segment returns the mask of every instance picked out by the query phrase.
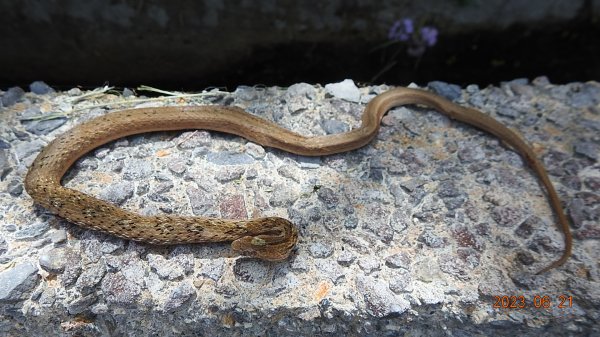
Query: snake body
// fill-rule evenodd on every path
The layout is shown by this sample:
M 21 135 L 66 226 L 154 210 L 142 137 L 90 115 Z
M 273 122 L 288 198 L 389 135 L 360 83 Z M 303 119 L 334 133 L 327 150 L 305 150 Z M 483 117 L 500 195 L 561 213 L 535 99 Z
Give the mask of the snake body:
M 111 113 L 93 119 L 77 126 L 53 140 L 40 153 L 31 165 L 25 180 L 25 189 L 36 202 L 53 213 L 81 226 L 110 233 L 122 238 L 156 244 L 169 244 L 232 241 L 232 248 L 239 253 L 271 261 L 279 261 L 287 258 L 298 239 L 297 228 L 286 219 L 275 217 L 241 220 L 166 215 L 144 216 L 120 208 L 114 205 L 61 185 L 61 179 L 70 166 L 79 158 L 96 147 L 125 136 L 156 131 L 199 129 L 218 131 L 237 135 L 259 144 L 306 156 L 318 156 L 339 153 L 359 148 L 367 144 L 377 135 L 381 120 L 387 111 L 398 106 L 412 104 L 428 106 L 454 119 L 471 125 L 497 137 L 521 155 L 537 175 L 546 192 L 564 236 L 565 247 L 560 258 L 541 270 L 539 274 L 562 265 L 571 255 L 572 239 L 568 222 L 564 214 L 560 200 L 542 164 L 537 158 L 531 148 L 519 135 L 491 117 L 477 110 L 455 104 L 437 95 L 419 89 L 395 88 L 378 95 L 370 101 L 363 112 L 361 126 L 346 133 L 321 136 L 305 137 L 232 106 L 191 106 L 129 109 Z

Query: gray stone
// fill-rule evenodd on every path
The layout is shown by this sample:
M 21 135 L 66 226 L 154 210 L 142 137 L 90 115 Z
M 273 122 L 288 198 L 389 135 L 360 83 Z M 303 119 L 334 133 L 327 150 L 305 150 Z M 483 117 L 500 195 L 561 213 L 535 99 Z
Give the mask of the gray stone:
M 339 202 L 339 199 L 336 192 L 333 191 L 333 189 L 326 187 L 322 187 L 317 190 L 317 195 L 319 199 L 320 200 L 324 203 L 327 208 L 330 209 L 337 207 Z
M 434 248 L 441 248 L 446 246 L 447 244 L 447 238 L 443 237 L 440 237 L 429 230 L 424 230 L 418 238 L 418 241 L 423 243 L 429 247 Z
M 312 100 L 316 98 L 316 89 L 312 85 L 305 83 L 297 83 L 288 87 L 285 94 L 286 98 L 300 97 L 304 97 Z
M 216 260 L 208 261 L 202 264 L 198 272 L 200 276 L 206 277 L 214 281 L 218 281 L 222 276 L 224 271 L 225 263 L 221 258 Z
M 162 310 L 166 312 L 171 312 L 176 310 L 186 303 L 192 300 L 196 295 L 196 291 L 194 287 L 186 282 L 172 289 L 163 305 Z
M 22 99 L 25 93 L 23 89 L 15 86 L 10 88 L 2 95 L 1 99 L 0 99 L 3 106 L 8 107 L 13 105 Z
M 52 243 L 56 245 L 64 242 L 67 240 L 67 233 L 65 230 L 61 229 L 51 232 L 50 235 L 49 234 Z
M 289 191 L 289 186 L 277 186 L 274 190 L 269 200 L 269 205 L 276 207 L 288 207 L 292 205 L 297 199 L 297 193 Z
M 245 153 L 221 152 L 211 152 L 207 154 L 207 160 L 212 163 L 218 165 L 240 165 L 251 164 L 254 160 L 252 157 Z
M 410 265 L 411 261 L 409 254 L 402 252 L 401 253 L 397 253 L 389 256 L 385 259 L 386 266 L 390 267 L 391 268 L 397 268 L 410 269 Z
M 12 170 L 11 164 L 9 160 L 9 152 L 5 149 L 0 149 L 0 181 L 4 180 L 5 178 Z
M 436 93 L 448 99 L 449 100 L 453 101 L 457 99 L 461 96 L 461 87 L 457 85 L 444 82 L 440 81 L 432 81 L 426 85 Z
M 14 197 L 17 197 L 21 195 L 23 191 L 23 185 L 20 181 L 16 180 L 11 180 L 7 187 L 7 189 L 10 195 Z
M 8 244 L 4 237 L 0 236 L 0 256 L 4 254 L 8 251 Z
M 343 265 L 341 266 L 347 267 L 349 266 L 356 260 L 356 256 L 352 253 L 347 251 L 342 251 L 339 255 L 337 259 L 338 264 Z
M 56 118 L 37 120 L 31 121 L 26 123 L 26 130 L 31 133 L 38 135 L 45 135 L 60 127 L 66 123 L 67 119 L 66 117 L 60 117 Z
M 212 139 L 210 132 L 202 130 L 194 130 L 196 131 L 184 132 L 178 137 L 173 140 L 173 143 L 177 144 L 178 147 L 182 149 L 192 149 L 203 148 L 211 143 Z
M 17 231 L 14 235 L 16 240 L 31 240 L 45 233 L 50 228 L 48 223 L 44 222 L 38 222 L 27 227 Z
M 465 163 L 478 162 L 485 159 L 485 154 L 481 147 L 479 146 L 469 146 L 467 145 L 459 150 L 457 154 L 462 163 Z
M 394 314 L 398 315 L 403 313 L 410 308 L 410 304 L 407 300 L 398 297 L 392 292 L 391 292 L 386 284 L 379 280 L 368 276 L 362 276 L 356 278 L 356 284 L 359 291 L 363 296 L 367 312 L 371 315 L 377 317 L 385 317 Z
M 128 181 L 121 181 L 116 183 L 108 185 L 107 187 L 102 190 L 99 196 L 102 199 L 118 205 L 122 205 L 129 199 L 133 196 L 134 186 L 132 182 Z
M 301 169 L 318 169 L 321 165 L 321 157 L 311 156 L 293 155 L 295 156 L 293 156 Z
M 26 299 L 29 292 L 33 290 L 37 285 L 40 277 L 37 273 L 38 271 L 37 267 L 31 263 L 28 262 L 22 263 L 0 273 L 0 303 L 9 303 Z
M 167 165 L 168 169 L 172 172 L 177 175 L 182 175 L 187 169 L 185 162 L 182 160 L 171 160 Z
M 492 219 L 494 219 L 499 226 L 506 227 L 513 227 L 518 225 L 525 220 L 525 214 L 520 210 L 516 208 L 509 206 L 498 206 L 493 209 L 491 213 Z
M 128 97 L 135 96 L 135 92 L 132 89 L 125 87 L 122 92 L 123 97 L 127 98 Z
M 33 154 L 35 154 L 40 151 L 40 149 L 46 145 L 44 142 L 39 139 L 35 139 L 27 142 L 19 142 L 13 147 L 16 155 L 19 158 L 26 158 Z
M 64 248 L 55 248 L 43 254 L 41 254 L 38 261 L 40 265 L 40 267 L 50 273 L 58 274 L 63 272 L 68 261 L 66 259 L 66 253 Z
M 216 203 L 215 199 L 208 193 L 198 188 L 189 187 L 186 189 L 186 193 L 189 199 L 193 214 L 198 216 L 213 217 L 217 217 L 219 214 Z
M 406 270 L 398 270 L 393 273 L 391 278 L 389 282 L 389 289 L 396 294 L 399 294 L 413 291 L 412 282 L 412 280 L 410 272 Z
M 221 183 L 229 182 L 232 181 L 240 179 L 243 175 L 245 171 L 245 167 L 227 167 L 223 169 L 218 171 L 215 176 L 215 179 Z
M 247 259 L 243 258 L 241 259 L 237 259 L 233 267 L 233 270 L 236 280 L 243 282 L 250 283 L 254 283 L 261 284 L 267 281 L 270 269 L 270 265 L 268 263 L 254 259 Z
M 334 250 L 331 243 L 329 242 L 326 243 L 320 240 L 314 242 L 310 244 L 308 248 L 309 252 L 310 255 L 315 258 L 325 258 L 330 256 L 333 254 Z
M 325 130 L 326 134 L 338 134 L 346 132 L 350 130 L 350 126 L 347 123 L 336 120 L 325 120 L 322 124 L 323 129 Z
M 71 302 L 67 306 L 67 310 L 70 315 L 77 315 L 92 309 L 90 308 L 97 302 L 98 298 L 96 294 L 88 294 L 88 295 L 78 298 Z
M 315 261 L 315 266 L 317 270 L 318 270 L 328 278 L 335 284 L 338 284 L 346 275 L 345 270 L 341 268 L 339 264 L 329 259 L 319 259 Z
M 331 95 L 337 98 L 352 102 L 359 102 L 360 98 L 360 92 L 352 80 L 346 78 L 343 82 L 335 83 L 325 84 L 325 90 Z
M 96 286 L 102 279 L 106 273 L 106 267 L 103 262 L 99 262 L 94 264 L 86 265 L 82 272 L 79 276 L 75 284 L 76 288 L 83 294 L 88 294 L 93 292 L 96 290 Z
M 30 91 L 35 94 L 40 95 L 42 95 L 55 92 L 54 91 L 54 89 L 53 89 L 43 81 L 33 81 L 29 86 Z
M 366 275 L 368 275 L 380 269 L 381 265 L 379 261 L 376 259 L 369 257 L 363 257 L 358 260 L 358 266 L 359 266 L 361 270 L 363 270 Z
M 129 158 L 125 163 L 123 170 L 123 179 L 130 181 L 142 180 L 151 176 L 154 170 L 152 164 L 146 160 L 142 159 L 134 158 Z
M 249 154 L 252 158 L 257 159 L 263 158 L 264 157 L 266 152 L 264 148 L 261 146 L 257 144 L 250 142 L 249 142 L 245 144 L 245 149 L 247 154 Z
M 588 142 L 584 141 L 579 141 L 574 144 L 574 151 L 579 154 L 591 159 L 597 162 L 600 158 L 600 145 L 597 143 L 589 141 Z
M 122 272 L 118 272 L 116 273 L 108 273 L 102 281 L 101 288 L 105 299 L 108 304 L 126 305 L 130 305 L 136 302 L 142 291 L 140 285 L 126 278 Z
M 186 275 L 190 270 L 189 264 L 191 263 L 193 267 L 193 261 L 188 261 L 193 258 L 184 254 L 179 255 L 170 259 L 167 259 L 161 255 L 155 254 L 148 254 L 147 257 L 149 266 L 158 274 L 161 279 L 174 280 L 179 279 Z

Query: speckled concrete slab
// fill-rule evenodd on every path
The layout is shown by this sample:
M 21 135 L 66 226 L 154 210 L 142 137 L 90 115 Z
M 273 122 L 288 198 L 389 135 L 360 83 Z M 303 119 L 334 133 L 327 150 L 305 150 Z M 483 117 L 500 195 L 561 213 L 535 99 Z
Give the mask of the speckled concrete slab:
M 357 126 L 366 103 L 387 86 L 357 88 L 351 80 L 322 87 L 301 83 L 285 88 L 238 87 L 234 92 L 208 91 L 205 95 L 146 101 L 130 92 L 56 92 L 39 81 L 28 93 L 14 87 L 2 93 L 0 136 L 0 335 L 86 336 L 325 335 L 378 336 L 419 335 L 484 336 L 508 331 L 525 336 L 599 334 L 600 306 L 600 224 L 600 85 L 594 82 L 554 85 L 542 76 L 532 81 L 517 80 L 482 89 L 472 85 L 464 89 L 441 82 L 431 82 L 428 88 L 464 105 L 477 107 L 522 134 L 533 145 L 547 167 L 572 220 L 575 238 L 574 255 L 564 267 L 536 277 L 533 273 L 559 256 L 563 241 L 543 191 L 520 157 L 489 135 L 430 110 L 412 106 L 395 108 L 384 118 L 378 138 L 362 149 L 332 156 L 307 158 L 263 147 L 234 136 L 207 131 L 163 132 L 127 137 L 97 149 L 77 162 L 64 179 L 64 184 L 146 215 L 163 213 L 244 218 L 268 215 L 287 217 L 300 226 L 301 240 L 291 259 L 282 263 L 266 263 L 232 255 L 227 244 L 158 247 L 131 242 L 77 227 L 34 206 L 21 184 L 27 168 L 40 149 L 58 134 L 91 117 L 127 107 L 208 104 L 236 105 L 305 135 L 340 133 Z

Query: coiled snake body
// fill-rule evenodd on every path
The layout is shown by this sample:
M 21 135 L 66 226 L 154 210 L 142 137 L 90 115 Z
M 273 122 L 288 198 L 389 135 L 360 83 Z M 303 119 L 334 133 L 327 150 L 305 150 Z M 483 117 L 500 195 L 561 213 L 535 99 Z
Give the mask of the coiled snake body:
M 206 129 L 238 135 L 259 144 L 306 156 L 319 156 L 349 151 L 366 145 L 377 135 L 381 119 L 388 110 L 401 105 L 416 104 L 431 107 L 453 119 L 472 125 L 497 137 L 521 155 L 537 175 L 545 189 L 565 239 L 565 246 L 562 256 L 539 273 L 562 265 L 570 257 L 572 241 L 569 225 L 556 192 L 543 166 L 532 150 L 522 138 L 499 122 L 475 109 L 459 106 L 437 95 L 419 89 L 397 88 L 380 94 L 370 101 L 363 113 L 361 126 L 346 133 L 322 136 L 305 137 L 265 120 L 247 113 L 243 109 L 230 106 L 203 106 L 142 108 L 117 111 L 88 121 L 59 136 L 46 146 L 32 163 L 25 180 L 25 187 L 30 196 L 39 204 L 56 214 L 81 226 L 107 232 L 123 238 L 155 244 L 167 244 L 232 241 L 232 248 L 243 254 L 271 261 L 287 259 L 299 236 L 296 227 L 286 219 L 276 217 L 242 220 L 163 215 L 143 216 L 61 185 L 61 179 L 69 167 L 84 154 L 101 145 L 128 135 L 157 131 L 192 129 Z

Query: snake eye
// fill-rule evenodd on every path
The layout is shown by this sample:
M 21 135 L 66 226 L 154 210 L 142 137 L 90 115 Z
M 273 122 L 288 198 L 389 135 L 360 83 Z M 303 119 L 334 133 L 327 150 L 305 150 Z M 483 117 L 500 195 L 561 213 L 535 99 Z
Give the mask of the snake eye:
M 263 239 L 257 237 L 253 237 L 251 241 L 251 244 L 255 246 L 264 246 L 266 245 L 266 241 Z

